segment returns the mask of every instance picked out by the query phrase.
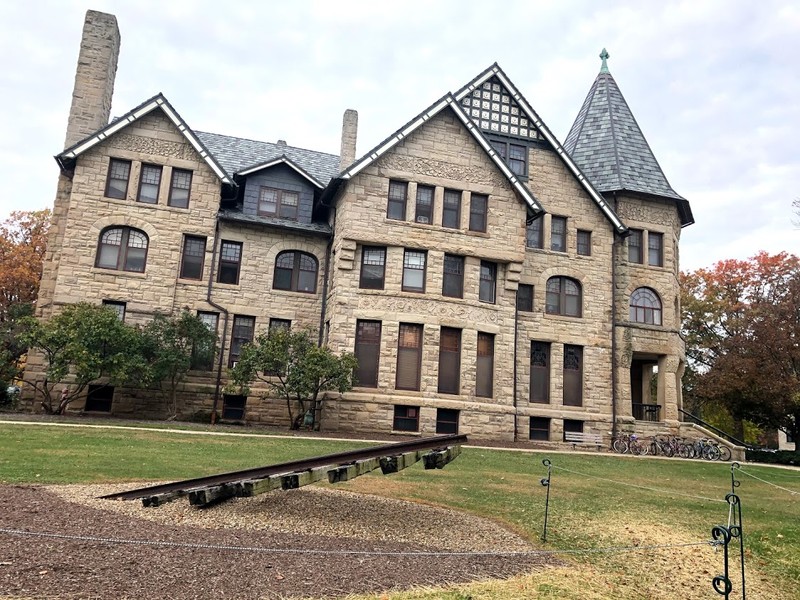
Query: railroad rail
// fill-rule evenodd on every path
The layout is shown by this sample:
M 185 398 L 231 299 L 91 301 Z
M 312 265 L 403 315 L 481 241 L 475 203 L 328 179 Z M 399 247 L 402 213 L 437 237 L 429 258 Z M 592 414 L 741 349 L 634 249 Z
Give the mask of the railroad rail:
M 142 500 L 145 506 L 157 506 L 187 495 L 191 505 L 205 506 L 234 497 L 251 496 L 275 489 L 293 489 L 327 478 L 330 483 L 345 481 L 380 467 L 384 474 L 400 471 L 423 458 L 426 469 L 441 468 L 460 454 L 460 445 L 467 442 L 467 435 L 448 435 L 376 446 L 356 450 L 313 457 L 305 459 L 157 485 L 106 495 L 100 498 L 112 500 Z

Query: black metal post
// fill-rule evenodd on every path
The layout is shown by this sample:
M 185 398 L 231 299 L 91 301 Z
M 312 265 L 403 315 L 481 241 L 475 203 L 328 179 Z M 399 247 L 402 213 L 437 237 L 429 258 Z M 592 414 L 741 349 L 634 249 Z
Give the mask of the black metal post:
M 717 575 L 712 580 L 712 586 L 717 593 L 724 596 L 726 600 L 730 599 L 730 594 L 732 590 L 732 584 L 729 577 L 728 548 L 731 538 L 731 534 L 727 527 L 719 525 L 712 528 L 712 536 L 715 541 L 722 544 L 724 549 L 724 570 L 723 575 Z
M 549 459 L 543 459 L 542 463 L 548 470 L 547 478 L 542 478 L 540 482 L 542 486 L 547 487 L 546 496 L 546 500 L 544 521 L 542 539 L 543 543 L 547 541 L 547 529 L 549 509 L 549 502 L 551 483 L 551 463 Z

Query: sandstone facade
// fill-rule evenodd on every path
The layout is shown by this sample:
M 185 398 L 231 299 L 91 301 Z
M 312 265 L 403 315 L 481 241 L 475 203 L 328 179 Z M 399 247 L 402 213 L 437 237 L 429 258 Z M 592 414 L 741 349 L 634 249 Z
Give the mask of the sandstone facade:
M 95 94 L 74 112 L 100 114 L 99 131 L 83 131 L 59 157 L 61 167 L 53 231 L 42 287 L 41 316 L 46 318 L 64 304 L 79 301 L 124 303 L 126 322 L 143 323 L 156 312 L 197 311 L 215 322 L 221 343 L 213 371 L 194 371 L 181 393 L 180 416 L 206 418 L 215 410 L 225 418 L 227 405 L 244 408 L 231 414 L 250 423 L 288 424 L 285 405 L 256 387 L 247 399 L 224 395 L 237 324 L 254 324 L 253 335 L 265 332 L 274 321 L 323 331 L 324 342 L 335 351 L 362 352 L 367 344 L 359 332 L 366 322 L 377 333 L 375 376 L 342 396 L 329 396 L 322 412 L 322 428 L 333 431 L 445 433 L 454 430 L 480 438 L 561 442 L 565 430 L 607 435 L 615 428 L 658 431 L 677 430 L 684 351 L 679 335 L 678 246 L 682 219 L 673 200 L 646 193 L 600 193 L 585 178 L 499 68 L 494 66 L 382 146 L 355 160 L 356 114 L 348 110 L 344 122 L 341 158 L 286 146 L 192 132 L 162 97 L 146 110 L 125 114 L 126 125 L 109 133 L 105 94 Z M 146 264 L 141 270 L 101 266 L 102 236 L 112 229 L 146 236 Z M 165 405 L 155 392 L 115 389 L 109 412 L 124 416 L 164 416 Z M 85 62 L 75 87 L 92 86 L 112 72 L 107 59 Z M 630 261 L 629 229 L 647 251 L 651 240 L 662 242 L 658 261 Z M 635 313 L 629 306 L 636 290 L 651 289 L 661 302 L 660 312 Z M 171 202 L 175 174 L 191 173 L 187 204 Z M 93 47 L 109 20 L 87 19 L 84 46 Z M 113 166 L 129 165 L 123 197 L 112 197 Z M 186 276 L 187 239 L 201 250 L 199 271 Z M 143 202 L 141 189 L 159 172 L 156 202 Z M 380 279 L 365 283 L 369 262 L 378 256 Z M 279 267 L 292 272 L 290 289 L 277 283 Z M 29 376 L 41 376 L 40 356 L 29 361 Z M 306 273 L 303 287 L 296 283 L 301 258 Z M 403 189 L 403 206 L 392 196 Z

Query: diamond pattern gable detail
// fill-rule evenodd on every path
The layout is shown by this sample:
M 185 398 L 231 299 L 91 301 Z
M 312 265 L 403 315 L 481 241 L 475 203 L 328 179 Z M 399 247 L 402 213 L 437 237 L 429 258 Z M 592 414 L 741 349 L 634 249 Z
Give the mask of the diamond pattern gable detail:
M 499 134 L 524 139 L 543 140 L 542 136 L 533 123 L 496 75 L 474 89 L 460 100 L 463 110 L 470 118 L 483 132 L 491 134 Z

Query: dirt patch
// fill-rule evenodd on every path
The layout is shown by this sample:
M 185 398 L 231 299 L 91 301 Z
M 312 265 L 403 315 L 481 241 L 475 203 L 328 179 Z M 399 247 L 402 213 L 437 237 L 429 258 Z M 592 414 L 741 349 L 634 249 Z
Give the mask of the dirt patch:
M 200 597 L 273 598 L 326 597 L 508 577 L 540 568 L 545 562 L 541 557 L 495 554 L 499 551 L 527 549 L 525 541 L 495 524 L 452 511 L 316 487 L 234 501 L 203 510 L 187 507 L 185 500 L 155 509 L 143 509 L 138 503 L 96 500 L 95 495 L 121 490 L 125 486 L 0 486 L 0 528 L 58 534 L 70 537 L 39 537 L 0 532 L 0 596 L 22 598 L 196 598 Z M 123 543 L 123 539 L 163 543 L 163 545 Z M 445 552 L 486 552 L 482 554 L 449 554 Z

